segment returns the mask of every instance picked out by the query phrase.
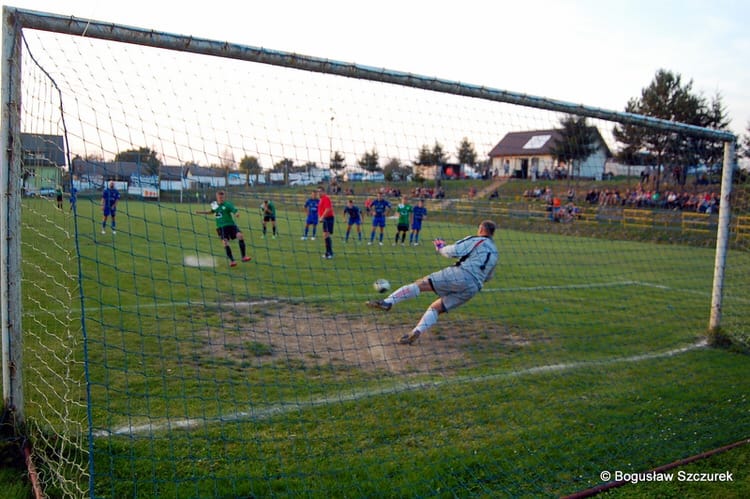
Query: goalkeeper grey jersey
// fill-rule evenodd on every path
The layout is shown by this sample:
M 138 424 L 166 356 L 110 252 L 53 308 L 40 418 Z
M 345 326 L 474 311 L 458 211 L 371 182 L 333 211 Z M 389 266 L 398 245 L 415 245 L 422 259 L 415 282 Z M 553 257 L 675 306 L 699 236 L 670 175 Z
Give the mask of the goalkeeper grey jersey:
M 494 242 L 491 238 L 482 236 L 469 236 L 458 241 L 454 244 L 448 245 L 444 247 L 440 250 L 440 254 L 444 256 L 459 259 L 456 265 L 469 274 L 475 279 L 481 288 L 483 284 L 493 277 L 495 267 L 499 259 L 499 254 Z

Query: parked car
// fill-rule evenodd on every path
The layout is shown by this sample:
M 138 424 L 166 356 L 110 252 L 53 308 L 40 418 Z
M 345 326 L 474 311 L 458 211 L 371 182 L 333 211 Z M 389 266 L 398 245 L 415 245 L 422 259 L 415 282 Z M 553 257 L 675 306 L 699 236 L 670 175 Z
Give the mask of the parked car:
M 39 189 L 38 194 L 39 196 L 48 197 L 53 197 L 57 194 L 55 188 L 48 187 L 44 187 Z

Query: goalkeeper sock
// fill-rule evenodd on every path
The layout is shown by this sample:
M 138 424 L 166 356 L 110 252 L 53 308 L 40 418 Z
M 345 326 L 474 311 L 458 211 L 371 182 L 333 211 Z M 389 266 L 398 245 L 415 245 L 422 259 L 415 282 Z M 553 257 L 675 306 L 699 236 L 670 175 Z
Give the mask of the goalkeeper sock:
M 241 256 L 244 258 L 246 255 L 246 245 L 244 241 L 245 240 L 239 240 L 239 247 L 241 252 Z
M 230 261 L 234 261 L 234 260 L 231 248 L 229 246 L 225 246 L 225 251 Z
M 439 315 L 437 311 L 430 307 L 425 312 L 415 329 L 423 333 L 437 322 L 438 316 Z
M 411 299 L 417 297 L 421 292 L 418 285 L 416 283 L 413 283 L 402 286 L 385 299 L 384 301 L 391 304 L 396 304 L 405 300 Z

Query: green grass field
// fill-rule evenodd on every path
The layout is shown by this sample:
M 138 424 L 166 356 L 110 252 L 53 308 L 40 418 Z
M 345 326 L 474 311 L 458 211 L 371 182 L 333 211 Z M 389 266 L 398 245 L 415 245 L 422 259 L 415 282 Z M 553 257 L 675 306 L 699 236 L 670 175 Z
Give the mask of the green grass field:
M 66 400 L 86 401 L 86 393 L 75 385 L 88 380 L 93 482 L 96 497 L 499 497 L 561 496 L 597 486 L 602 471 L 640 472 L 749 437 L 748 357 L 738 349 L 705 346 L 714 262 L 712 248 L 589 237 L 574 233 L 500 229 L 495 236 L 502 258 L 495 277 L 469 304 L 441 317 L 439 323 L 413 347 L 395 346 L 394 341 L 415 324 L 433 297 L 418 297 L 385 314 L 362 306 L 375 295 L 370 283 L 383 276 L 397 287 L 451 263 L 435 254 L 429 242 L 434 236 L 454 240 L 474 232 L 485 213 L 480 203 L 468 218 L 434 210 L 426 221 L 421 246 L 391 246 L 395 223 L 390 220 L 384 245 L 343 244 L 343 202 L 338 198 L 334 261 L 322 260 L 323 240 L 300 241 L 304 220 L 297 198 L 279 199 L 279 238 L 261 238 L 257 195 L 237 195 L 232 199 L 242 211 L 237 223 L 245 233 L 252 261 L 230 269 L 210 217 L 193 215 L 196 205 L 126 201 L 119 208 L 117 235 L 101 234 L 97 200 L 80 199 L 77 219 L 45 200 L 24 201 L 24 308 L 27 414 L 43 434 L 64 416 Z M 749 324 L 750 254 L 731 251 L 722 311 L 726 336 L 746 337 Z M 749 489 L 742 469 L 733 469 L 736 482 L 696 490 L 680 483 L 628 486 L 609 493 L 678 497 L 707 491 L 728 497 Z M 724 456 L 691 465 L 702 472 L 733 465 Z M 49 397 L 66 382 L 75 388 L 65 397 Z M 81 405 L 73 416 L 82 418 L 86 443 L 86 411 Z M 747 450 L 729 453 L 746 463 Z

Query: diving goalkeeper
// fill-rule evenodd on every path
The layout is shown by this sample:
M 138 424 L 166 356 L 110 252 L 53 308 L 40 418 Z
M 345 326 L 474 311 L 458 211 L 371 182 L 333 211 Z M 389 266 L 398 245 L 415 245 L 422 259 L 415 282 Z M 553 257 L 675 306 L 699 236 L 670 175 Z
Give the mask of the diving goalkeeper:
M 400 344 L 412 344 L 428 329 L 436 323 L 439 315 L 449 311 L 467 302 L 482 289 L 483 284 L 492 278 L 499 256 L 498 251 L 492 238 L 497 225 L 492 221 L 486 220 L 480 223 L 476 235 L 464 238 L 448 246 L 441 238 L 434 241 L 436 251 L 445 257 L 458 259 L 454 265 L 428 275 L 412 283 L 401 287 L 384 299 L 369 301 L 368 306 L 387 311 L 399 302 L 419 296 L 421 292 L 432 291 L 439 296 L 428 308 L 414 329 L 399 339 Z

